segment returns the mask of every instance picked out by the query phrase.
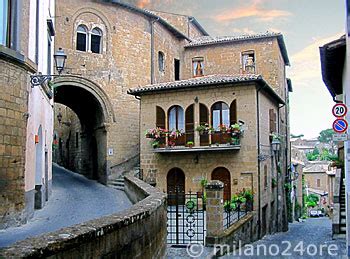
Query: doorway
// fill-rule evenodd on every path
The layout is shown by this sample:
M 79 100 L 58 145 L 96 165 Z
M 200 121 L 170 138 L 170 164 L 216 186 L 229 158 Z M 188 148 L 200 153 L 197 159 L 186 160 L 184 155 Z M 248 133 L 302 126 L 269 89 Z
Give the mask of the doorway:
M 231 180 L 230 173 L 227 169 L 223 167 L 221 167 L 214 169 L 214 171 L 212 173 L 212 180 L 219 180 L 224 183 L 224 201 L 232 200 L 231 199 Z
M 167 179 L 167 193 L 171 195 L 172 194 L 177 194 L 179 195 L 174 195 L 174 197 L 178 197 L 178 204 L 182 204 L 182 206 L 185 202 L 185 175 L 183 171 L 181 169 L 177 168 L 173 168 L 168 172 Z M 176 204 L 176 200 L 175 198 L 173 199 L 169 199 L 168 205 L 174 205 Z

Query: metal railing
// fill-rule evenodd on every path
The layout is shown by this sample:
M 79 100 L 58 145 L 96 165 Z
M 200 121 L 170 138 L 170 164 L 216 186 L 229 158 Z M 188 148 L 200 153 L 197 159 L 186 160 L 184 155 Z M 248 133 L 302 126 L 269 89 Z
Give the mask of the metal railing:
M 249 212 L 252 211 L 253 207 L 253 203 L 252 201 L 248 201 L 243 203 L 234 203 L 234 204 L 229 201 L 227 201 L 226 203 L 225 201 L 224 214 L 224 220 L 223 225 L 224 223 L 224 228 L 226 229 L 233 225 L 234 223 L 238 221 L 243 217 Z

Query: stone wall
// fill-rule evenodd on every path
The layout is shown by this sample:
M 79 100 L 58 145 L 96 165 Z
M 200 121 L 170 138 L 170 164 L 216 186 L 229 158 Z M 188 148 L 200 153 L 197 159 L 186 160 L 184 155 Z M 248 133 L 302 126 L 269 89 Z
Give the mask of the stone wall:
M 24 176 L 25 158 L 26 136 L 28 101 L 29 74 L 35 72 L 34 65 L 26 61 L 24 57 L 19 53 L 0 45 L 0 122 L 0 205 L 0 229 L 3 228 L 25 222 L 27 217 L 24 212 L 25 204 L 25 180 Z
M 131 176 L 127 176 L 125 182 L 125 189 L 128 195 L 135 201 L 140 201 L 133 206 L 125 211 L 98 219 L 90 221 L 37 237 L 24 240 L 16 243 L 10 247 L 0 250 L 0 257 L 11 258 L 43 258 L 47 257 L 54 258 L 161 258 L 165 255 L 166 247 L 166 226 L 167 222 L 166 209 L 166 195 L 162 193 L 138 179 Z

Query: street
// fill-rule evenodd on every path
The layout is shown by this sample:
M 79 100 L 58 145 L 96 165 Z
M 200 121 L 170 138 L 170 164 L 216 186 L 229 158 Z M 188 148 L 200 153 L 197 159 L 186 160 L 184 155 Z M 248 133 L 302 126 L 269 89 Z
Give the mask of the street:
M 256 242 L 247 245 L 243 248 L 227 254 L 220 258 L 286 258 L 290 259 L 299 258 L 345 258 L 346 250 L 346 243 L 345 239 L 332 240 L 331 221 L 327 216 L 322 218 L 310 218 L 303 222 L 296 222 L 289 225 L 289 231 L 266 236 L 262 239 Z M 168 245 L 167 258 L 211 258 L 213 254 L 213 250 L 207 247 L 203 248 L 196 245 L 193 249 L 181 248 L 173 248 Z
M 33 218 L 29 220 L 27 224 L 17 227 L 0 230 L 0 247 L 5 247 L 17 241 L 30 237 L 57 230 L 61 228 L 84 222 L 93 219 L 108 215 L 124 210 L 132 205 L 124 192 L 113 189 L 96 182 L 88 179 L 78 174 L 73 173 L 55 165 L 53 167 L 53 178 L 52 195 L 44 208 L 40 210 L 36 210 Z

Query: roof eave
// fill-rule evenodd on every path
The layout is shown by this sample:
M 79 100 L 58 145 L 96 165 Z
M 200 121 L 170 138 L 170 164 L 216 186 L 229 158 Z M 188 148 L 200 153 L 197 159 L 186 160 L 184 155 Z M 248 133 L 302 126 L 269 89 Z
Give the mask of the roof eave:
M 104 2 L 115 4 L 116 4 L 123 7 L 127 9 L 144 15 L 150 18 L 158 21 L 178 38 L 185 39 L 189 41 L 191 41 L 188 37 L 179 31 L 174 27 L 162 18 L 146 10 L 142 9 L 130 4 L 122 2 L 119 0 L 101 0 Z
M 191 23 L 192 23 L 202 32 L 204 36 L 209 36 L 209 34 L 201 25 L 196 19 L 195 17 L 190 16 L 189 18 Z

